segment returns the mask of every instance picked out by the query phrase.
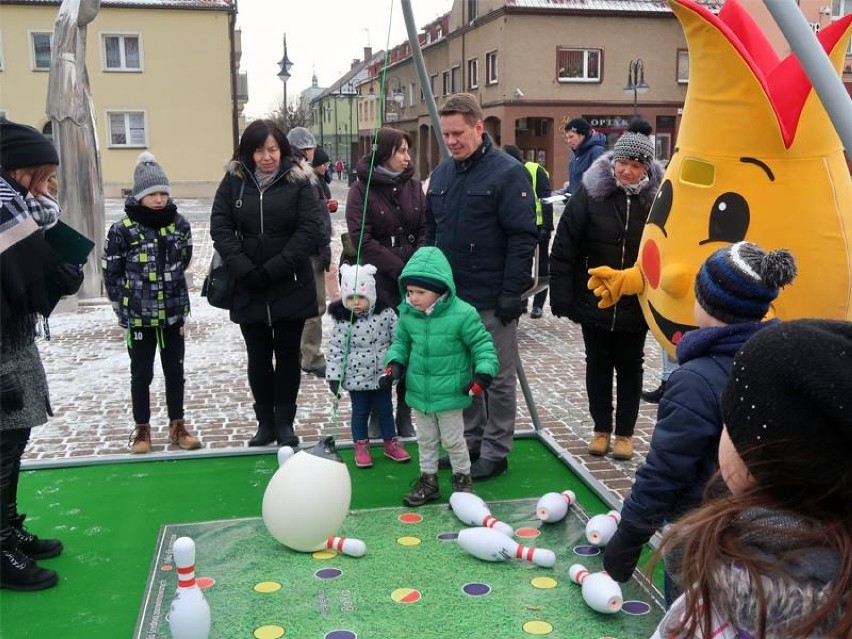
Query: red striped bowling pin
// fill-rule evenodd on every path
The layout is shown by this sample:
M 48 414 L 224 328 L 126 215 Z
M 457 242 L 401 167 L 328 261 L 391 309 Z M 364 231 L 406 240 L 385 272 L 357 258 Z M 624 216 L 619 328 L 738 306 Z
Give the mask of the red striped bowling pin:
M 552 567 L 555 563 L 556 557 L 554 552 L 547 549 L 526 547 L 517 543 L 511 538 L 496 530 L 482 527 L 464 529 L 459 532 L 457 540 L 459 545 L 466 551 L 473 556 L 486 561 L 496 562 L 516 558 L 531 562 L 543 567 Z
M 471 493 L 461 492 L 453 492 L 449 499 L 450 507 L 459 520 L 468 525 L 491 528 L 511 537 L 515 534 L 513 528 L 493 517 L 487 504 L 479 497 Z
M 560 493 L 554 492 L 545 493 L 538 501 L 536 507 L 536 514 L 539 519 L 546 523 L 554 523 L 562 520 L 567 514 L 569 506 L 573 505 L 576 501 L 576 497 L 574 492 L 570 490 L 566 490 Z
M 346 555 L 354 557 L 362 557 L 366 552 L 366 544 L 361 539 L 330 536 L 325 545 L 325 549 L 333 550 Z
M 621 518 L 619 512 L 611 510 L 607 513 L 593 516 L 587 523 L 585 530 L 585 534 L 588 542 L 598 547 L 603 547 L 607 545 L 617 529 L 619 523 Z
M 180 537 L 174 541 L 172 549 L 174 561 L 178 575 L 178 587 L 168 615 L 168 621 L 171 633 L 173 639 L 208 639 L 211 627 L 211 615 L 209 606 L 195 579 L 195 555 L 196 551 L 194 541 L 188 537 Z
M 573 582 L 581 585 L 583 599 L 589 607 L 598 612 L 606 614 L 613 614 L 620 611 L 623 603 L 623 597 L 620 585 L 616 582 L 605 572 L 591 573 L 583 566 L 579 564 L 573 564 L 569 569 L 569 577 Z

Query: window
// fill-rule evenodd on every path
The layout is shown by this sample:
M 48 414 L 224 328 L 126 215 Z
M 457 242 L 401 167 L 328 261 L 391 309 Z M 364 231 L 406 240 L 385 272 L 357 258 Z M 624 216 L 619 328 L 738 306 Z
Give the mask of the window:
M 46 71 L 50 70 L 50 65 L 52 41 L 52 32 L 31 32 L 32 54 L 32 66 L 33 70 Z
M 600 82 L 600 67 L 601 49 L 579 49 L 557 48 L 557 77 L 559 82 Z
M 680 84 L 688 83 L 689 79 L 689 55 L 687 49 L 678 49 L 677 54 L 677 82 Z
M 852 0 L 832 0 L 832 21 L 836 20 L 852 12 Z M 846 55 L 852 55 L 852 41 L 846 51 Z
M 145 119 L 145 113 L 141 111 L 108 111 L 107 116 L 109 131 L 109 146 L 114 147 L 147 147 L 147 139 Z
M 478 15 L 478 0 L 467 0 L 467 18 L 468 22 L 474 22 Z
M 2 37 L 1 35 L 0 38 L 0 71 L 3 71 L 5 67 L 4 61 L 5 59 L 3 54 Z
M 475 58 L 468 60 L 468 89 L 474 89 L 478 88 L 479 84 L 479 75 L 478 58 Z
M 451 91 L 450 76 L 450 71 L 444 71 L 442 75 L 442 88 L 443 90 L 442 95 L 446 96 L 450 95 Z
M 410 83 L 409 88 L 409 104 L 412 106 L 416 104 L 417 92 L 418 85 L 415 83 Z M 422 99 L 422 92 L 421 94 L 421 101 Z
M 492 85 L 498 82 L 498 51 L 492 51 L 487 53 L 486 54 L 486 85 Z
M 455 93 L 462 90 L 460 65 L 457 65 L 451 68 L 451 93 Z
M 431 94 L 433 98 L 437 95 L 436 90 L 437 78 L 437 74 L 435 74 L 430 76 L 430 88 Z
M 102 36 L 104 69 L 112 71 L 141 71 L 141 56 L 140 39 L 138 35 L 107 34 Z

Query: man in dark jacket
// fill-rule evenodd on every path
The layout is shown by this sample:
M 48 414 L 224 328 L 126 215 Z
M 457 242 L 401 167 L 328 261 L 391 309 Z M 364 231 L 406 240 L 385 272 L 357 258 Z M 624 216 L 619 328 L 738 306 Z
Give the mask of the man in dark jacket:
M 508 467 L 507 457 L 511 449 L 515 423 L 517 370 L 517 321 L 523 310 L 522 294 L 530 286 L 534 252 L 538 237 L 530 181 L 523 166 L 495 147 L 484 130 L 483 113 L 474 96 L 462 93 L 449 96 L 440 112 L 441 131 L 452 157 L 439 165 L 431 175 L 426 201 L 426 243 L 441 248 L 451 265 L 459 297 L 476 307 L 493 340 L 498 353 L 500 368 L 485 397 L 477 396 L 472 406 L 465 410 L 465 435 L 472 462 L 471 479 L 481 481 L 505 472 Z
M 703 264 L 696 278 L 695 287 L 697 329 L 686 333 L 676 348 L 681 367 L 673 372 L 661 401 L 647 461 L 637 472 L 631 493 L 624 502 L 618 529 L 605 549 L 604 568 L 616 581 L 628 581 L 637 564 L 642 547 L 658 527 L 699 506 L 706 483 L 717 469 L 718 448 L 722 429 L 721 394 L 730 372 L 735 354 L 749 337 L 770 323 L 761 321 L 781 288 L 794 280 L 796 269 L 793 257 L 784 249 L 766 253 L 754 243 L 741 242 L 716 250 Z M 680 593 L 667 571 L 665 583 L 666 602 L 669 606 Z
M 588 121 L 581 117 L 570 119 L 564 126 L 564 139 L 573 154 L 569 160 L 569 182 L 567 192 L 573 195 L 578 190 L 581 184 L 583 174 L 604 152 L 606 148 L 606 137 L 601 133 L 594 131 Z

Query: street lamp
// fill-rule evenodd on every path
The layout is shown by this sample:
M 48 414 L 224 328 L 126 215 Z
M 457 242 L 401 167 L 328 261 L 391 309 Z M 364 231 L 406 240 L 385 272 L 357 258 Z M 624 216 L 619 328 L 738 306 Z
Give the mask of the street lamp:
M 635 118 L 638 114 L 638 93 L 644 93 L 648 91 L 650 87 L 645 81 L 644 76 L 644 64 L 641 58 L 629 61 L 627 82 L 623 91 L 633 93 L 633 114 Z
M 280 67 L 280 71 L 277 75 L 282 80 L 283 86 L 283 97 L 284 123 L 289 129 L 289 111 L 287 103 L 287 82 L 291 76 L 290 71 L 294 65 L 287 56 L 287 46 L 286 33 L 283 34 L 283 57 L 278 63 Z

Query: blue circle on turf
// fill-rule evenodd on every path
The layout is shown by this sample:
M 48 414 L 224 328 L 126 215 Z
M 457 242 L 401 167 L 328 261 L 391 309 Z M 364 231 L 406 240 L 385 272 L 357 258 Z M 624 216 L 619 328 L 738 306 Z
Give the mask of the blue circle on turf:
M 468 595 L 473 597 L 477 597 L 484 596 L 490 593 L 492 589 L 488 585 L 481 583 L 466 583 L 462 588 L 463 592 Z
M 591 556 L 595 556 L 601 553 L 601 549 L 595 546 L 589 545 L 579 545 L 573 548 L 573 552 L 577 555 L 590 557 Z
M 335 568 L 325 568 L 314 572 L 315 576 L 319 579 L 333 579 L 339 577 L 342 573 L 341 569 Z

